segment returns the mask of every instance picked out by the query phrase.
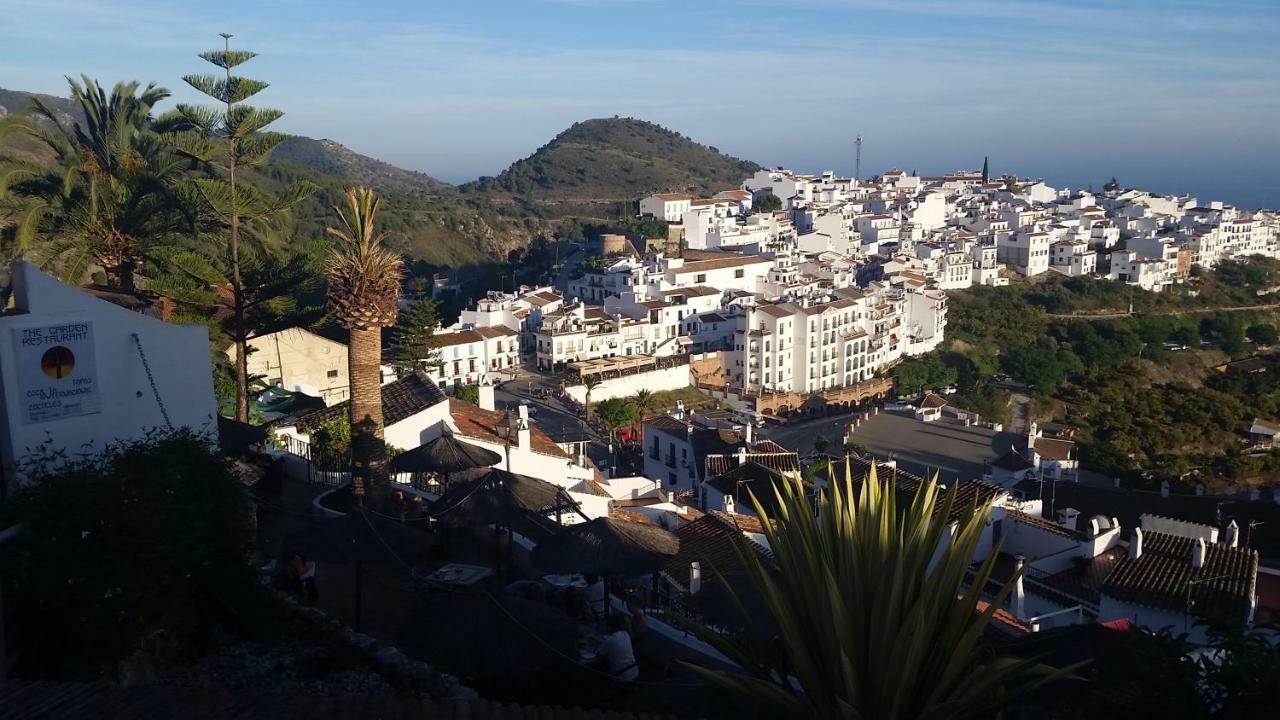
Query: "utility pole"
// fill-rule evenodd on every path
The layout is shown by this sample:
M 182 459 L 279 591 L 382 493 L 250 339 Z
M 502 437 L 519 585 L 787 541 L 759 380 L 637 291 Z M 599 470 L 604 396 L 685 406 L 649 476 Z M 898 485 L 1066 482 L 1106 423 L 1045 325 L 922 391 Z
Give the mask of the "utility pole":
M 856 151 L 855 160 L 855 167 L 854 178 L 855 182 L 860 181 L 861 149 L 862 149 L 863 139 L 861 135 L 857 135 L 855 142 Z

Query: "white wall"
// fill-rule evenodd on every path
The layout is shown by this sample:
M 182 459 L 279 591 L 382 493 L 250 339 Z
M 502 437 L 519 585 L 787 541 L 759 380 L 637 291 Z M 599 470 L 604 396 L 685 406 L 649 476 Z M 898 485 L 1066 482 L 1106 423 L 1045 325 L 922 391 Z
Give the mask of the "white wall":
M 604 381 L 591 392 L 592 404 L 608 399 L 633 396 L 640 389 L 655 391 L 671 390 L 692 386 L 688 365 L 682 364 L 677 366 Z M 575 400 L 580 403 L 585 402 L 586 387 L 582 385 L 566 386 L 565 391 Z
M 15 308 L 20 311 L 0 317 L 0 372 L 4 406 L 3 449 L 6 475 L 12 474 L 13 461 L 45 442 L 72 453 L 99 450 L 108 443 L 137 439 L 150 429 L 166 427 L 133 336 L 137 333 L 160 396 L 175 427 L 188 427 L 217 437 L 215 406 L 207 328 L 202 325 L 175 325 L 105 302 L 60 282 L 24 262 L 14 262 L 12 269 Z M 13 330 L 67 322 L 91 322 L 93 363 L 84 363 L 84 370 L 95 372 L 98 412 L 29 423 L 24 404 L 29 389 L 20 380 L 23 364 L 32 362 L 31 350 L 17 351 Z M 79 362 L 67 381 L 83 378 Z

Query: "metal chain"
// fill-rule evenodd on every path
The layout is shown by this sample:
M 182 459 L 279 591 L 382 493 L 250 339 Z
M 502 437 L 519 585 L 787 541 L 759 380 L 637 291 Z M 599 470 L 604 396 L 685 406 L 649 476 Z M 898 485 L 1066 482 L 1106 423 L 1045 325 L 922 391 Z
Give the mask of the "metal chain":
M 172 430 L 173 428 L 167 409 L 158 389 L 157 385 L 142 347 L 139 335 L 134 332 L 132 335 L 140 357 L 154 397 L 161 412 L 165 423 L 168 429 Z

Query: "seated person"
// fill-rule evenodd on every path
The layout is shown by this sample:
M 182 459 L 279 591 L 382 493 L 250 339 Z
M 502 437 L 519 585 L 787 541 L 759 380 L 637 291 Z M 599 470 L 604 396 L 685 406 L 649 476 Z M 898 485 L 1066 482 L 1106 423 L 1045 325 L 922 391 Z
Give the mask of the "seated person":
M 603 579 L 593 574 L 587 574 L 583 576 L 587 583 L 586 594 L 586 599 L 592 613 L 597 620 L 603 619 L 605 615 L 607 598 L 606 599 L 605 587 Z
M 626 629 L 627 623 L 626 616 L 618 613 L 609 614 L 606 624 L 607 633 L 601 642 L 596 662 L 618 682 L 632 682 L 639 678 L 639 672 L 630 636 Z

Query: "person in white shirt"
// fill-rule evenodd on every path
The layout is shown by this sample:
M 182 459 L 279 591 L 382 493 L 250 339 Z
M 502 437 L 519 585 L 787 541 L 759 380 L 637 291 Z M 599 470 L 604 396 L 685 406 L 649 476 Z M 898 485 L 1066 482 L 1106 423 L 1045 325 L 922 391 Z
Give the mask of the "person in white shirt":
M 615 613 L 608 616 L 607 625 L 608 633 L 602 640 L 598 654 L 598 661 L 605 671 L 618 682 L 633 682 L 640 676 L 630 636 L 627 630 L 627 622 L 624 615 Z
M 603 579 L 595 575 L 588 574 L 583 576 L 588 585 L 585 592 L 588 605 L 597 620 L 603 619 L 605 615 L 607 599 L 606 597 L 605 586 Z

